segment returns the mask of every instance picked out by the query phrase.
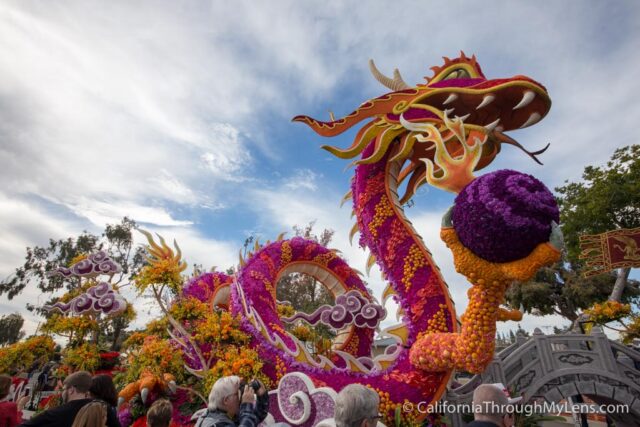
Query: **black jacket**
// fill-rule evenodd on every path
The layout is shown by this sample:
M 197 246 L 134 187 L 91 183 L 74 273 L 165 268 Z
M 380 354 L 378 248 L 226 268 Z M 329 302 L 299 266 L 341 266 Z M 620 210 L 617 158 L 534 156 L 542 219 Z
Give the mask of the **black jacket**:
M 71 427 L 77 414 L 83 406 L 96 399 L 83 399 L 75 400 L 51 409 L 45 411 L 30 419 L 23 422 L 19 427 L 37 427 L 41 426 L 52 427 Z M 108 409 L 107 412 L 107 427 L 120 427 L 116 412 Z
M 492 422 L 488 421 L 473 421 L 466 426 L 469 427 L 499 427 L 498 425 Z

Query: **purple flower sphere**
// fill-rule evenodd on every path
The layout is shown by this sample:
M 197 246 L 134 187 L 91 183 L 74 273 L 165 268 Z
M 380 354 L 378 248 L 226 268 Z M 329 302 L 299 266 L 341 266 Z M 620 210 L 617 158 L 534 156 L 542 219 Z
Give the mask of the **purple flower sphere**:
M 461 242 L 474 253 L 485 260 L 493 262 L 508 262 L 526 257 L 538 244 L 548 241 L 551 231 L 552 221 L 559 222 L 559 211 L 554 197 L 544 184 L 532 176 L 511 170 L 499 170 L 476 178 L 462 190 L 456 198 L 452 214 L 453 225 Z

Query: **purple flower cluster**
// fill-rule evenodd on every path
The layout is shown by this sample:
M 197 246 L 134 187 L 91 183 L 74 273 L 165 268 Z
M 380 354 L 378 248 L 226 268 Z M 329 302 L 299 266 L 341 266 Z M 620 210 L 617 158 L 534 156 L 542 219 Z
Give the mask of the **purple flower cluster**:
M 192 278 L 184 285 L 182 292 L 182 298 L 194 297 L 203 302 L 208 302 L 215 291 L 218 287 L 231 283 L 231 277 L 221 272 L 208 272 Z
M 479 257 L 492 262 L 507 262 L 524 258 L 539 244 L 549 240 L 552 221 L 559 222 L 559 211 L 553 195 L 544 184 L 532 176 L 511 170 L 500 170 L 479 177 L 466 186 L 455 199 L 452 217 L 453 225 L 461 242 Z

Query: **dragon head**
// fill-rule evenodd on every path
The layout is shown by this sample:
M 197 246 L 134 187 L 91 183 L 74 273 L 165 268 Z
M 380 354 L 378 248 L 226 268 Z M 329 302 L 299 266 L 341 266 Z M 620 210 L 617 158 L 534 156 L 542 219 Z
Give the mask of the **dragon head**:
M 474 56 L 468 57 L 462 52 L 460 57 L 454 59 L 444 58 L 443 66 L 433 67 L 433 76 L 426 78 L 426 83 L 411 86 L 404 82 L 398 70 L 394 70 L 393 78 L 385 77 L 370 60 L 371 71 L 376 79 L 393 91 L 364 103 L 352 113 L 340 119 L 327 122 L 322 122 L 306 116 L 297 116 L 292 120 L 306 122 L 314 131 L 323 136 L 336 136 L 365 119 L 373 119 L 360 130 L 351 146 L 345 149 L 329 146 L 322 147 L 339 157 L 349 159 L 360 155 L 371 142 L 376 141 L 373 150 L 368 150 L 363 158 L 353 163 L 358 164 L 373 163 L 380 160 L 387 152 L 391 152 L 390 161 L 401 160 L 403 167 L 398 175 L 398 184 L 408 178 L 407 190 L 400 200 L 402 204 L 411 198 L 419 186 L 425 183 L 431 174 L 436 179 L 447 173 L 436 156 L 438 142 L 444 145 L 453 160 L 465 155 L 473 146 L 479 152 L 470 172 L 486 167 L 499 152 L 502 143 L 514 145 L 522 149 L 536 161 L 536 156 L 546 149 L 530 152 L 505 133 L 533 125 L 538 122 L 549 112 L 551 101 L 544 86 L 528 77 L 519 75 L 511 78 L 486 79 Z M 435 167 L 429 170 L 430 161 Z

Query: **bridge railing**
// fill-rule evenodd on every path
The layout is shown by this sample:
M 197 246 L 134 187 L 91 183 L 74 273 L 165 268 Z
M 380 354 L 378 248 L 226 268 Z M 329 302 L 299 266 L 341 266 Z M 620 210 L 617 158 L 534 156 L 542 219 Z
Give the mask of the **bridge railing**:
M 546 335 L 536 328 L 531 338 L 518 336 L 515 342 L 494 356 L 494 359 L 484 372 L 473 377 L 465 385 L 450 388 L 447 398 L 458 401 L 469 401 L 474 390 L 480 383 L 503 383 L 513 390 L 519 392 L 531 383 L 528 378 L 540 377 L 565 370 L 570 371 L 578 370 L 596 373 L 606 371 L 613 375 L 628 376 L 629 368 L 640 371 L 640 353 L 619 343 L 609 340 L 600 327 L 594 327 L 590 335 L 570 333 L 559 335 Z

